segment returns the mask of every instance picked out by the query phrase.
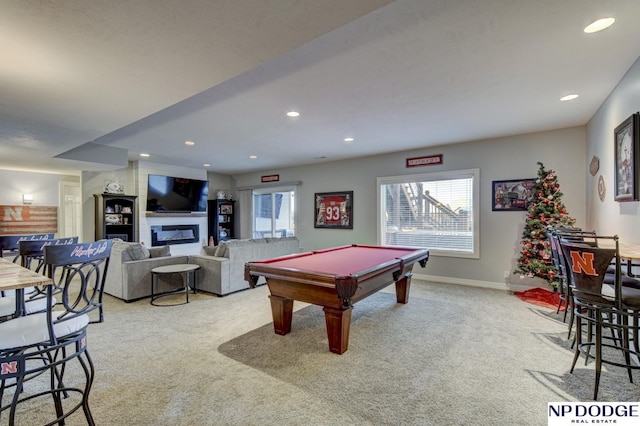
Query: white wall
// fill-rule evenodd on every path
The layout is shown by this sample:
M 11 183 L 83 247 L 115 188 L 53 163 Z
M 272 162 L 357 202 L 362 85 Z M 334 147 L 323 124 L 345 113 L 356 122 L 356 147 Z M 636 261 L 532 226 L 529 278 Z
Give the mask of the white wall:
M 137 195 L 135 181 L 133 174 L 133 163 L 130 163 L 129 167 L 107 172 L 95 172 L 85 171 L 81 172 L 82 213 L 83 223 L 83 233 L 81 241 L 95 241 L 95 199 L 94 194 L 102 194 L 105 190 L 106 183 L 113 181 L 117 181 L 124 185 L 124 190 L 126 195 Z
M 209 200 L 217 199 L 217 192 L 220 191 L 230 192 L 232 187 L 232 180 L 230 175 L 228 175 L 212 172 L 207 172 L 207 179 L 209 182 Z
M 151 247 L 151 226 L 168 225 L 190 225 L 195 224 L 199 225 L 199 234 L 200 242 L 194 243 L 171 245 L 171 251 L 172 255 L 178 255 L 199 254 L 203 245 L 206 245 L 207 231 L 207 219 L 206 215 L 197 215 L 193 214 L 188 216 L 172 214 L 168 213 L 160 217 L 152 216 L 146 216 L 146 207 L 148 175 L 152 174 L 186 178 L 206 180 L 207 176 L 206 170 L 181 167 L 155 163 L 144 161 L 140 161 L 134 164 L 134 174 L 136 178 L 136 193 L 138 196 L 138 212 L 139 226 L 138 226 L 140 241 L 145 243 L 147 247 Z
M 95 207 L 93 194 L 98 194 L 104 191 L 105 182 L 116 180 L 125 185 L 125 195 L 138 195 L 138 239 L 147 245 L 151 246 L 151 235 L 150 226 L 161 225 L 196 224 L 200 225 L 200 242 L 191 244 L 172 245 L 171 250 L 172 254 L 200 254 L 202 245 L 206 245 L 207 231 L 207 218 L 201 215 L 190 217 L 178 216 L 146 217 L 146 202 L 148 174 L 152 174 L 208 180 L 209 184 L 209 200 L 216 199 L 216 191 L 221 190 L 229 191 L 232 185 L 231 176 L 212 172 L 208 172 L 204 169 L 194 169 L 144 161 L 137 162 L 130 162 L 128 167 L 108 172 L 82 172 L 82 181 L 84 234 L 88 236 L 86 241 L 95 239 Z
M 640 57 L 619 83 L 589 122 L 587 128 L 587 163 L 594 155 L 600 158 L 600 169 L 594 178 L 585 170 L 580 178 L 586 179 L 587 187 L 587 228 L 596 230 L 600 233 L 609 235 L 618 234 L 620 239 L 640 245 L 640 228 L 639 224 L 640 210 L 640 202 L 615 202 L 614 197 L 614 129 L 622 122 L 632 114 L 640 110 Z M 606 192 L 605 200 L 601 202 L 598 196 L 597 184 L 600 174 L 604 177 Z M 640 153 L 636 152 L 635 156 L 637 163 L 636 167 L 640 167 Z
M 62 176 L 53 174 L 16 171 L 4 170 L 0 170 L 0 182 L 2 182 L 2 189 L 0 192 L 0 204 L 5 205 L 23 205 L 22 193 L 29 193 L 33 195 L 34 199 L 33 205 L 40 206 L 59 206 L 59 183 Z M 75 177 L 64 176 L 65 179 L 70 179 Z
M 253 173 L 233 175 L 235 187 L 260 186 L 260 175 L 279 174 L 281 182 L 302 181 L 297 192 L 297 205 L 296 232 L 305 251 L 352 243 L 377 244 L 377 216 L 376 177 L 391 176 L 438 171 L 480 168 L 480 259 L 464 259 L 433 256 L 424 270 L 417 267 L 413 272 L 438 277 L 442 281 L 471 284 L 478 281 L 499 288 L 506 288 L 504 271 L 513 271 L 520 249 L 519 245 L 525 218 L 525 212 L 491 212 L 492 181 L 537 177 L 538 161 L 542 162 L 546 169 L 556 170 L 569 214 L 577 220 L 579 225 L 584 226 L 586 200 L 584 174 L 586 167 L 586 128 L 582 126 L 572 128 L 416 150 L 371 157 Z M 314 193 L 354 190 L 354 230 L 315 229 L 313 225 L 314 205 Z M 443 165 L 406 169 L 405 163 L 406 158 L 443 153 Z M 524 284 L 518 276 L 510 275 L 509 279 L 514 285 Z
M 27 193 L 32 194 L 34 199 L 32 206 L 54 206 L 58 207 L 58 231 L 55 236 L 62 236 L 62 230 L 60 224 L 69 217 L 65 218 L 60 215 L 66 213 L 61 208 L 60 201 L 61 183 L 79 184 L 79 177 L 77 176 L 6 170 L 0 170 L 0 182 L 2 182 L 2 190 L 0 190 L 0 205 L 22 205 L 23 201 L 22 194 Z M 74 214 L 71 210 L 65 214 Z

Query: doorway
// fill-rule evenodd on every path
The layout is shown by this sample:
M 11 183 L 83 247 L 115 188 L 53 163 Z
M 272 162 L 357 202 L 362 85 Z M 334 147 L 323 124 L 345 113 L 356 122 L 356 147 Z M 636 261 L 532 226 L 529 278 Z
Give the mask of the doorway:
M 81 197 L 80 183 L 68 182 L 60 182 L 60 194 L 59 217 L 58 237 L 63 238 L 67 237 L 78 236 L 80 241 L 84 241 L 81 234 L 82 226 Z

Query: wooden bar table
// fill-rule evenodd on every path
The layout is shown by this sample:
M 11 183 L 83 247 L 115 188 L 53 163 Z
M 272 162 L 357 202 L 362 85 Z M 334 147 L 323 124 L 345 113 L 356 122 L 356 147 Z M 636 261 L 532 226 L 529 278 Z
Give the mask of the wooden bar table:
M 53 282 L 51 278 L 35 272 L 3 258 L 0 258 L 0 291 L 15 290 L 16 306 L 16 315 L 20 316 L 24 314 L 24 289 L 34 286 L 47 285 L 51 285 Z
M 620 257 L 627 262 L 627 275 L 630 277 L 636 277 L 632 272 L 633 261 L 640 261 L 640 244 L 629 243 L 625 241 L 619 240 L 618 242 Z M 598 246 L 605 248 L 615 248 L 615 244 L 613 240 L 608 240 L 602 239 L 598 241 Z

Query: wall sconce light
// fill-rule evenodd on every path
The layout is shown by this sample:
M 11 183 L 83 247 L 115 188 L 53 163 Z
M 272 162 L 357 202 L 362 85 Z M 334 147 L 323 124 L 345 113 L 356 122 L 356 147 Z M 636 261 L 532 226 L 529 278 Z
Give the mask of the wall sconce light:
M 23 194 L 23 204 L 31 204 L 33 201 L 33 195 L 31 194 L 25 194 L 27 193 Z

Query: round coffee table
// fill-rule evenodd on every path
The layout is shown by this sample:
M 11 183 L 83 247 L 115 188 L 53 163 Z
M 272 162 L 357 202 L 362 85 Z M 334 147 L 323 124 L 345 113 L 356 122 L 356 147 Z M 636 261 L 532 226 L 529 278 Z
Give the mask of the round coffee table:
M 191 277 L 193 292 L 196 293 L 197 271 L 201 266 L 194 264 L 172 264 L 153 268 L 151 271 L 152 276 L 151 283 L 151 299 L 150 303 L 155 306 L 173 306 L 178 304 L 165 304 L 159 305 L 154 303 L 155 300 L 161 297 L 167 296 L 184 291 L 186 298 L 186 302 L 180 304 L 189 303 L 189 277 Z M 179 274 L 183 276 L 184 287 L 181 287 L 174 290 L 156 295 L 155 292 L 155 283 L 158 275 L 170 275 L 172 274 Z

